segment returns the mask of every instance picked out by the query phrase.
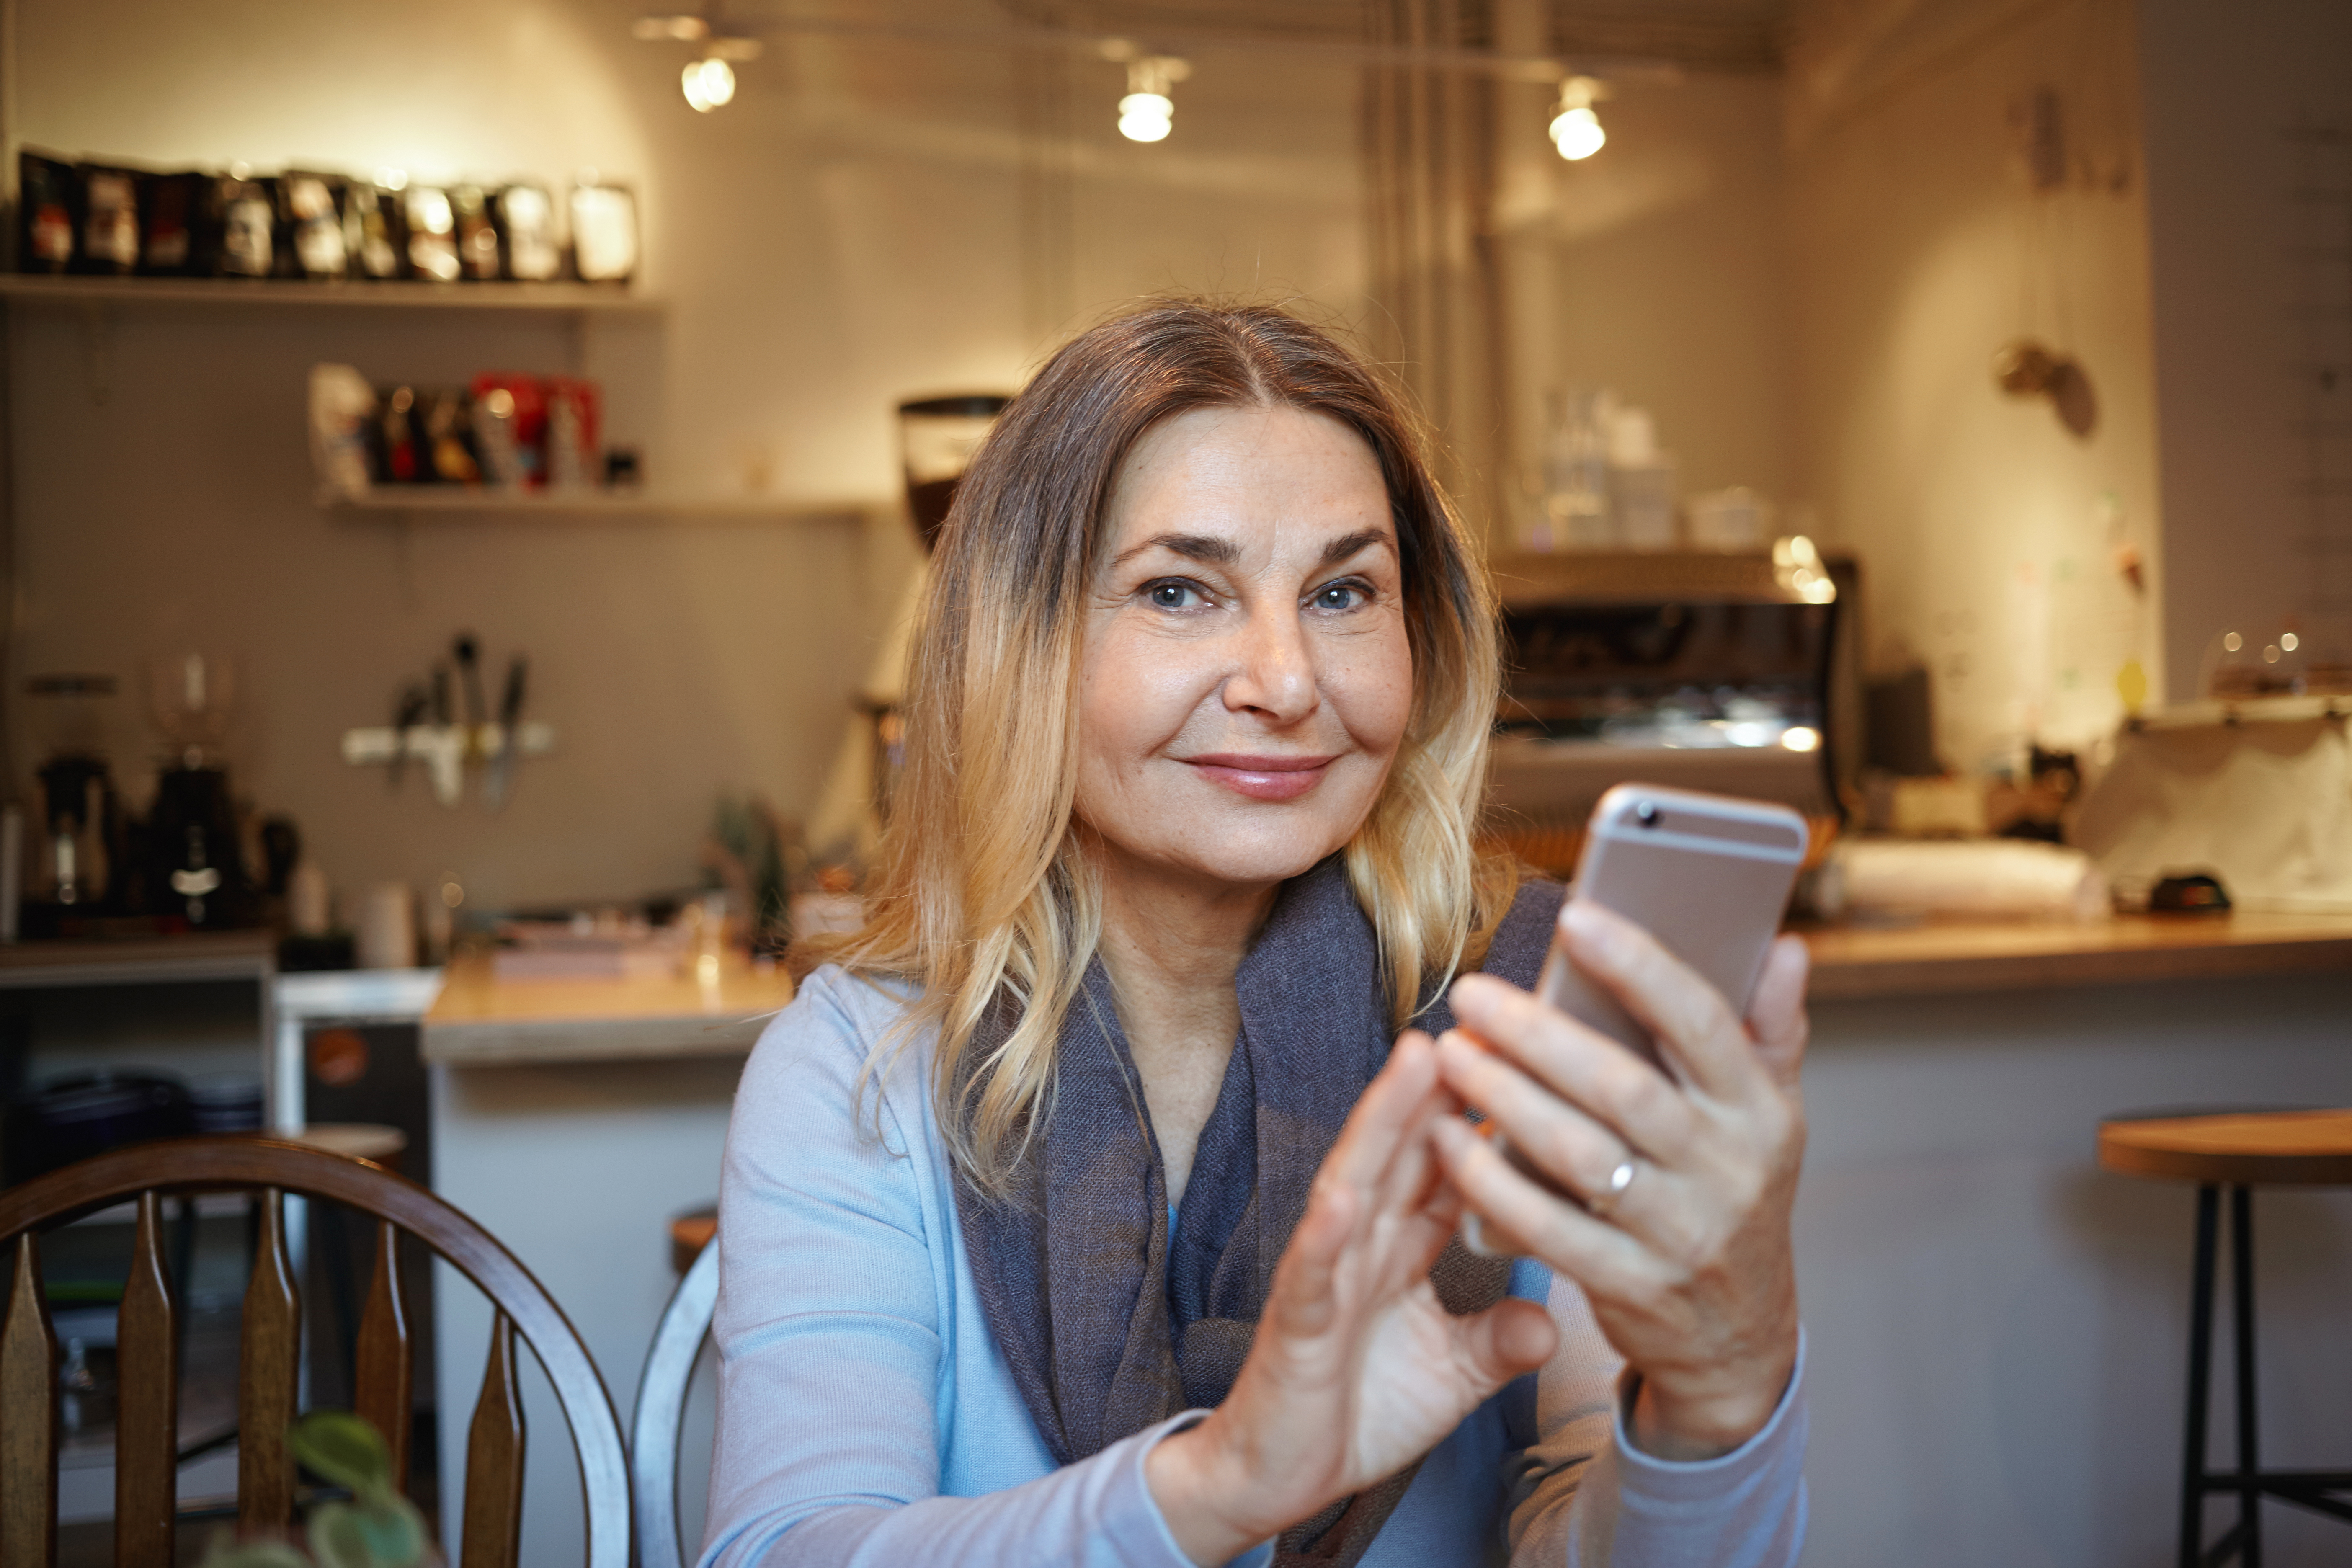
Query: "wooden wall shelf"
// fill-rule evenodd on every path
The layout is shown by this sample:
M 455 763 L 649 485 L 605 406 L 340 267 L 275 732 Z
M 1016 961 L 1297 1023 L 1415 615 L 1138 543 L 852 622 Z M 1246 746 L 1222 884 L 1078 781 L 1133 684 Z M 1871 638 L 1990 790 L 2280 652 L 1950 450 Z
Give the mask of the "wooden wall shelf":
M 191 306 L 257 308 L 324 307 L 352 309 L 505 310 L 621 314 L 659 314 L 663 302 L 614 284 L 491 282 L 440 284 L 411 281 L 317 282 L 291 279 L 108 277 L 0 274 L 0 299 L 34 306 Z
M 859 521 L 868 509 L 856 501 L 828 502 L 755 496 L 671 496 L 657 492 L 519 492 L 456 485 L 375 486 L 360 497 L 323 491 L 315 498 L 320 510 L 356 516 L 478 518 L 496 521 L 575 518 L 663 518 L 791 521 Z

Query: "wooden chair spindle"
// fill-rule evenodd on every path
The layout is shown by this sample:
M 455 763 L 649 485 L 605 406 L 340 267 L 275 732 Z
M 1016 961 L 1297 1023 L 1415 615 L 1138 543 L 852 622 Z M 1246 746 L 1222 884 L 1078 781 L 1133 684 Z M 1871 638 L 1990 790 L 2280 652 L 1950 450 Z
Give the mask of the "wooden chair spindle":
M 496 1237 L 422 1186 L 362 1160 L 275 1140 L 205 1135 L 119 1148 L 0 1191 L 0 1568 L 52 1568 L 57 1560 L 61 1367 L 41 1276 L 41 1231 L 128 1203 L 136 1204 L 135 1249 L 118 1321 L 121 1379 L 114 1561 L 127 1568 L 163 1568 L 187 1542 L 175 1540 L 176 1373 L 187 1364 L 186 1313 L 172 1284 L 188 1282 L 184 1207 L 180 1247 L 164 1237 L 164 1192 L 238 1191 L 255 1195 L 255 1247 L 245 1297 L 238 1383 L 238 1531 L 281 1537 L 293 1521 L 297 1476 L 285 1436 L 296 1411 L 302 1307 L 288 1252 L 288 1194 L 358 1209 L 378 1221 L 373 1279 L 361 1317 L 352 1401 L 405 1460 L 415 1349 L 396 1268 L 410 1237 L 479 1288 L 495 1308 L 488 1366 L 471 1422 L 457 1562 L 460 1568 L 515 1568 L 520 1560 L 526 1425 L 519 1384 L 519 1346 L 529 1344 L 559 1405 L 584 1486 L 587 1568 L 631 1568 L 629 1458 L 617 1418 L 588 1349 L 544 1289 Z
M 515 1568 L 519 1554 L 526 1430 L 515 1369 L 512 1324 L 501 1310 L 494 1316 L 488 1364 L 469 1430 L 463 1513 L 460 1568 Z
M 163 1247 L 162 1202 L 152 1190 L 139 1194 L 131 1269 L 118 1317 L 118 1388 L 115 1468 L 115 1568 L 173 1568 L 175 1555 L 178 1358 L 176 1311 Z
M 269 1187 L 260 1194 L 260 1232 L 243 1310 L 238 1417 L 238 1526 L 241 1531 L 280 1531 L 291 1524 L 295 1479 L 284 1436 L 296 1413 L 297 1367 L 299 1341 L 299 1300 L 285 1244 L 283 1191 Z
M 361 1322 L 357 1347 L 356 1414 L 374 1426 L 389 1445 L 395 1487 L 405 1492 L 409 1468 L 413 1390 L 414 1349 L 400 1284 L 397 1227 L 387 1222 L 377 1222 L 373 1277 Z
M 0 1327 L 0 1424 L 6 1435 L 0 1442 L 0 1568 L 47 1568 L 56 1562 L 58 1435 L 58 1352 L 44 1297 L 37 1237 L 28 1230 L 16 1237 L 5 1324 Z

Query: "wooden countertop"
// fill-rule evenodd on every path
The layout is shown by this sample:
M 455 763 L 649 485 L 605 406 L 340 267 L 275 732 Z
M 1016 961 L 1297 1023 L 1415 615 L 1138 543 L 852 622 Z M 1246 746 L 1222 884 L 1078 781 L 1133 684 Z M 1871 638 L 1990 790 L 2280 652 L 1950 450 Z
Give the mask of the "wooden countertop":
M 2088 923 L 1929 922 L 1904 928 L 1818 927 L 1800 930 L 1814 954 L 1811 998 L 1817 1002 L 2198 978 L 2336 972 L 2352 974 L 2352 914 L 2282 914 L 2242 911 L 2221 917 L 2126 916 Z M 736 1055 L 749 1051 L 767 1020 L 792 999 L 793 985 L 785 971 L 730 959 L 709 985 L 687 976 L 646 980 L 498 982 L 483 956 L 456 959 L 424 1025 L 423 1053 L 427 1061 L 470 1065 Z
M 2352 914 L 2296 914 L 2238 911 L 2223 916 L 2118 916 L 2107 921 L 2072 923 L 1928 922 L 1906 928 L 1801 927 L 1815 965 L 1809 996 L 1819 1001 L 1988 990 L 2022 990 L 2177 979 L 2352 971 Z
M 268 978 L 276 969 L 277 939 L 268 931 L 257 931 L 189 932 L 173 936 L 115 940 L 59 941 L 43 940 L 0 945 L 0 989 L 25 989 L 55 986 L 105 985 Z
M 425 1060 L 462 1066 L 742 1054 L 748 1052 L 770 1016 L 788 1004 L 793 993 L 792 979 L 781 966 L 756 966 L 739 956 L 725 960 L 709 984 L 689 976 L 640 979 L 499 982 L 487 956 L 468 955 L 452 961 L 439 994 L 423 1023 L 422 1052 Z

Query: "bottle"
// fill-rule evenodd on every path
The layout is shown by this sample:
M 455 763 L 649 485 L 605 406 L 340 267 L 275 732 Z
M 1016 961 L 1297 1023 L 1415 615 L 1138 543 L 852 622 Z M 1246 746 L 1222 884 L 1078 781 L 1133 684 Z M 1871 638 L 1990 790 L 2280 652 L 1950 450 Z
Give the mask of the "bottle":
M 1568 395 L 1563 416 L 1553 436 L 1548 454 L 1546 510 L 1550 526 L 1550 548 L 1558 550 L 1608 550 L 1619 543 L 1610 506 L 1607 430 L 1616 413 L 1617 400 L 1612 391 L 1579 389 Z

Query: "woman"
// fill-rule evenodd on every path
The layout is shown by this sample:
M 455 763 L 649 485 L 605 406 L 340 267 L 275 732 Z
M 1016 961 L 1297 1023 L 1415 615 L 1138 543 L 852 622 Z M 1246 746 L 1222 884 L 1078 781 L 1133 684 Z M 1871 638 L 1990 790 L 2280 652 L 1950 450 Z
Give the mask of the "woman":
M 720 1413 L 706 1563 L 1787 1563 L 1801 1539 L 1803 1418 L 1788 1218 L 1801 1145 L 1802 947 L 1777 947 L 1746 1022 L 1641 931 L 1473 851 L 1498 666 L 1490 594 L 1393 395 L 1331 339 L 1276 310 L 1167 302 L 1090 331 L 1061 350 L 1006 412 L 961 484 L 916 639 L 904 776 L 870 919 L 769 1029 L 747 1067 L 728 1144 L 720 1211 Z M 1665 1074 L 1526 994 L 1556 928 L 1572 958 L 1660 1035 Z M 1482 1259 L 1451 1238 L 1466 1204 L 1525 1257 Z M 1471 1130 L 1478 1110 L 1574 1199 L 1524 1177 Z

